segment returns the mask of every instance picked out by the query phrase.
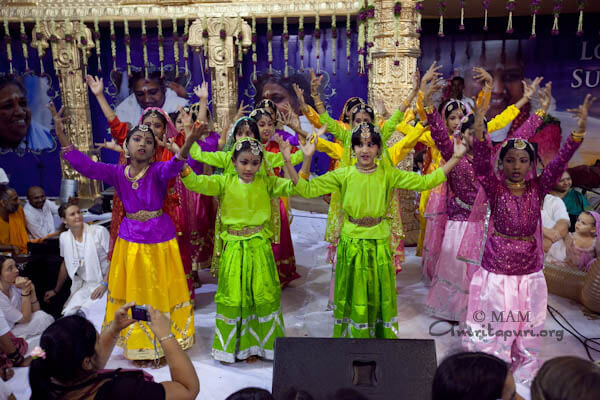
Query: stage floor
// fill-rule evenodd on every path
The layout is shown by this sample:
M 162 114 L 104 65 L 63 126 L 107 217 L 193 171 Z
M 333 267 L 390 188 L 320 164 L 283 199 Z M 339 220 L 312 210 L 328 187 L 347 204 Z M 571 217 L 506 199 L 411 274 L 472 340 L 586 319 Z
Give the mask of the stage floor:
M 293 210 L 292 233 L 299 275 L 303 276 L 282 291 L 283 310 L 287 336 L 330 337 L 333 327 L 332 312 L 326 310 L 331 272 L 331 266 L 326 263 L 327 243 L 323 241 L 326 215 Z M 239 363 L 232 365 L 223 365 L 210 358 L 216 308 L 213 300 L 216 289 L 216 281 L 207 273 L 202 278 L 207 282 L 196 293 L 195 325 L 196 329 L 196 344 L 188 353 L 196 368 L 200 381 L 200 393 L 197 399 L 208 400 L 222 400 L 230 394 L 244 387 L 253 386 L 262 387 L 270 390 L 272 378 L 272 362 L 260 361 L 253 364 Z M 400 337 L 408 339 L 431 339 L 429 328 L 436 320 L 424 313 L 423 305 L 428 291 L 421 277 L 420 258 L 415 256 L 415 248 L 408 248 L 403 271 L 398 276 L 398 315 Z M 586 337 L 597 337 L 600 330 L 600 320 L 590 320 L 584 315 L 580 306 L 568 300 L 551 295 L 548 302 L 559 311 Z M 542 358 L 547 359 L 562 355 L 572 355 L 587 358 L 584 348 L 573 335 L 565 332 L 561 342 L 554 337 L 543 337 Z M 30 394 L 27 382 L 27 368 L 16 368 L 14 377 L 8 383 L 18 399 L 28 399 Z M 435 338 L 438 362 L 449 352 L 460 347 L 460 338 L 449 334 Z M 125 360 L 120 349 L 116 348 L 106 368 L 133 368 L 132 364 Z M 148 369 L 158 382 L 170 379 L 168 367 L 155 370 Z M 98 328 L 101 323 L 104 309 L 100 308 L 91 318 Z M 549 315 L 545 329 L 561 329 Z M 527 387 L 518 386 L 518 392 L 528 400 L 529 396 Z M 444 331 L 444 327 L 438 324 L 435 331 Z M 32 340 L 30 349 L 37 343 Z

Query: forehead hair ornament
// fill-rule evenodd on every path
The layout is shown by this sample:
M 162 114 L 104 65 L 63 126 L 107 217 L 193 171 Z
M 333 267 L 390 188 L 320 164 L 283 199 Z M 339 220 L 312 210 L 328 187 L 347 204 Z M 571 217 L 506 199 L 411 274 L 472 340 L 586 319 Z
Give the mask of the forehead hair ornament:
M 148 125 L 144 124 L 140 124 L 138 127 L 138 130 L 142 132 L 148 132 L 150 129 Z
M 361 124 L 361 137 L 365 139 L 370 139 L 371 135 L 371 132 L 368 125 L 366 124 Z

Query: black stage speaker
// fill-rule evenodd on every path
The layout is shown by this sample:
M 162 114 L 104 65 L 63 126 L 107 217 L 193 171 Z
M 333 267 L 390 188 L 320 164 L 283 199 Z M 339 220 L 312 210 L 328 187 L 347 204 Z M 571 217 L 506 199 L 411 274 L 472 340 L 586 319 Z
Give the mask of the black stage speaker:
M 434 340 L 400 339 L 368 339 L 314 338 L 289 337 L 276 339 L 274 360 L 272 393 L 276 400 L 312 399 L 317 400 L 356 400 L 360 399 L 379 400 L 415 400 L 430 399 L 433 379 L 437 365 Z M 309 396 L 296 395 L 300 390 Z M 350 389 L 343 394 L 344 389 Z

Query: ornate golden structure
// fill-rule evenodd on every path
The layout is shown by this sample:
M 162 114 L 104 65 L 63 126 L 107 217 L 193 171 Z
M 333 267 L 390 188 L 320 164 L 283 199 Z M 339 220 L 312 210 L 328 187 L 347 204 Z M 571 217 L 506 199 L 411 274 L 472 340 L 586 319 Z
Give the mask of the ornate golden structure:
M 34 27 L 32 46 L 37 47 L 39 41 L 42 48 L 50 47 L 52 51 L 54 67 L 59 80 L 64 119 L 65 132 L 77 148 L 94 159 L 98 159 L 97 153 L 94 149 L 87 88 L 82 60 L 86 60 L 93 45 L 92 35 L 90 29 L 78 22 L 67 21 L 60 22 L 40 22 L 39 33 Z M 78 192 L 80 197 L 89 199 L 97 197 L 102 189 L 102 182 L 89 179 L 82 177 L 61 159 L 61 164 L 64 178 L 79 180 Z
M 100 21 L 139 21 L 143 16 L 144 20 L 198 18 L 190 25 L 188 44 L 198 51 L 205 51 L 211 73 L 214 118 L 218 126 L 223 127 L 236 111 L 238 103 L 237 47 L 233 40 L 241 29 L 244 49 L 250 45 L 250 28 L 247 22 L 240 19 L 255 16 L 261 23 L 268 15 L 275 19 L 288 15 L 290 20 L 301 15 L 312 17 L 318 12 L 320 16 L 356 14 L 365 1 L 359 0 L 277 0 L 272 2 L 261 0 L 212 0 L 35 0 L 4 0 L 0 16 L 10 22 L 42 20 L 42 47 L 51 46 L 55 69 L 59 77 L 63 105 L 65 106 L 66 132 L 79 149 L 95 157 L 89 111 L 87 89 L 84 80 L 83 57 L 89 56 L 89 50 L 94 46 L 89 28 L 81 25 L 80 21 L 91 23 L 96 17 Z M 375 0 L 376 14 L 374 44 L 372 50 L 373 66 L 369 73 L 369 101 L 382 97 L 389 111 L 396 108 L 412 89 L 416 62 L 420 53 L 415 21 L 414 0 L 404 0 L 400 28 L 399 46 L 395 46 L 394 0 Z M 402 214 L 407 243 L 415 243 L 419 226 L 414 218 L 413 192 L 402 192 Z M 63 163 L 63 177 L 70 179 L 79 179 L 79 195 L 88 198 L 96 197 L 101 189 L 100 183 L 81 177 Z M 206 22 L 209 35 L 207 48 L 203 48 L 202 31 Z M 404 169 L 412 168 L 409 160 L 399 166 Z M 225 39 L 220 38 L 221 28 L 227 33 Z M 34 30 L 32 46 L 38 45 Z M 397 133 L 391 140 L 395 142 L 401 138 Z M 66 40 L 69 33 L 73 39 Z M 400 65 L 393 65 L 396 59 Z
M 400 19 L 398 34 L 398 46 L 396 46 L 396 31 L 393 0 L 376 0 L 374 3 L 376 11 L 376 18 L 374 38 L 374 45 L 372 49 L 372 69 L 368 72 L 369 84 L 369 103 L 374 104 L 374 99 L 383 99 L 388 110 L 395 110 L 414 88 L 414 81 L 418 57 L 421 55 L 419 36 L 416 32 L 416 19 L 415 2 L 411 0 L 402 1 L 402 11 Z M 419 224 L 414 214 L 415 207 L 414 202 L 415 196 L 414 192 L 401 190 L 400 195 L 402 209 L 401 212 L 404 231 L 406 235 L 405 244 L 414 244 L 418 241 Z M 412 157 L 406 157 L 399 165 L 400 169 L 412 170 Z M 402 134 L 396 131 L 387 144 L 392 145 L 402 138 Z

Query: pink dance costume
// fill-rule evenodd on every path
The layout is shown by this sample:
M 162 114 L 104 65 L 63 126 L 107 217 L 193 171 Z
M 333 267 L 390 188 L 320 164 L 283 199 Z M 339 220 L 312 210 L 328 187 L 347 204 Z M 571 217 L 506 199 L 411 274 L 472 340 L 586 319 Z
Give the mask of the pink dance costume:
M 432 278 L 432 282 L 426 302 L 426 310 L 436 317 L 452 321 L 459 321 L 464 322 L 466 317 L 470 282 L 467 272 L 468 265 L 463 261 L 457 259 L 457 255 L 468 221 L 470 213 L 480 187 L 475 175 L 472 157 L 467 155 L 461 159 L 457 165 L 447 176 L 446 201 L 446 210 L 447 218 L 437 262 Z M 454 149 L 441 116 L 436 110 L 427 116 L 433 139 L 444 160 L 448 161 L 454 154 Z
M 216 206 L 212 197 L 203 195 L 186 189 L 179 179 L 176 187 L 181 197 L 181 207 L 184 212 L 183 218 L 187 221 L 182 231 L 183 236 L 182 241 L 189 244 L 189 249 L 192 266 L 192 276 L 196 281 L 197 277 L 197 271 L 201 269 L 210 268 L 212 259 L 214 243 L 214 233 L 216 213 Z M 213 152 L 218 150 L 219 133 L 213 132 L 211 134 L 197 142 L 203 152 Z M 197 161 L 189 156 L 187 163 L 197 175 L 210 174 L 212 167 Z
M 569 137 L 557 156 L 538 177 L 527 178 L 524 193 L 520 197 L 512 193 L 506 185 L 503 174 L 499 177 L 494 173 L 491 143 L 474 139 L 473 147 L 474 157 L 473 167 L 489 203 L 490 216 L 487 227 L 481 238 L 472 237 L 466 232 L 461 249 L 465 241 L 481 241 L 484 247 L 481 259 L 481 267 L 474 273 L 470 283 L 466 327 L 474 334 L 462 338 L 465 345 L 470 351 L 481 351 L 496 355 L 510 364 L 516 380 L 525 384 L 530 383 L 540 365 L 538 357 L 541 341 L 540 334 L 546 320 L 547 294 L 546 282 L 542 270 L 544 259 L 541 230 L 541 207 L 545 196 L 553 187 L 566 167 L 569 160 L 580 145 Z M 472 214 L 476 213 L 478 198 Z M 531 169 L 535 172 L 535 162 Z

